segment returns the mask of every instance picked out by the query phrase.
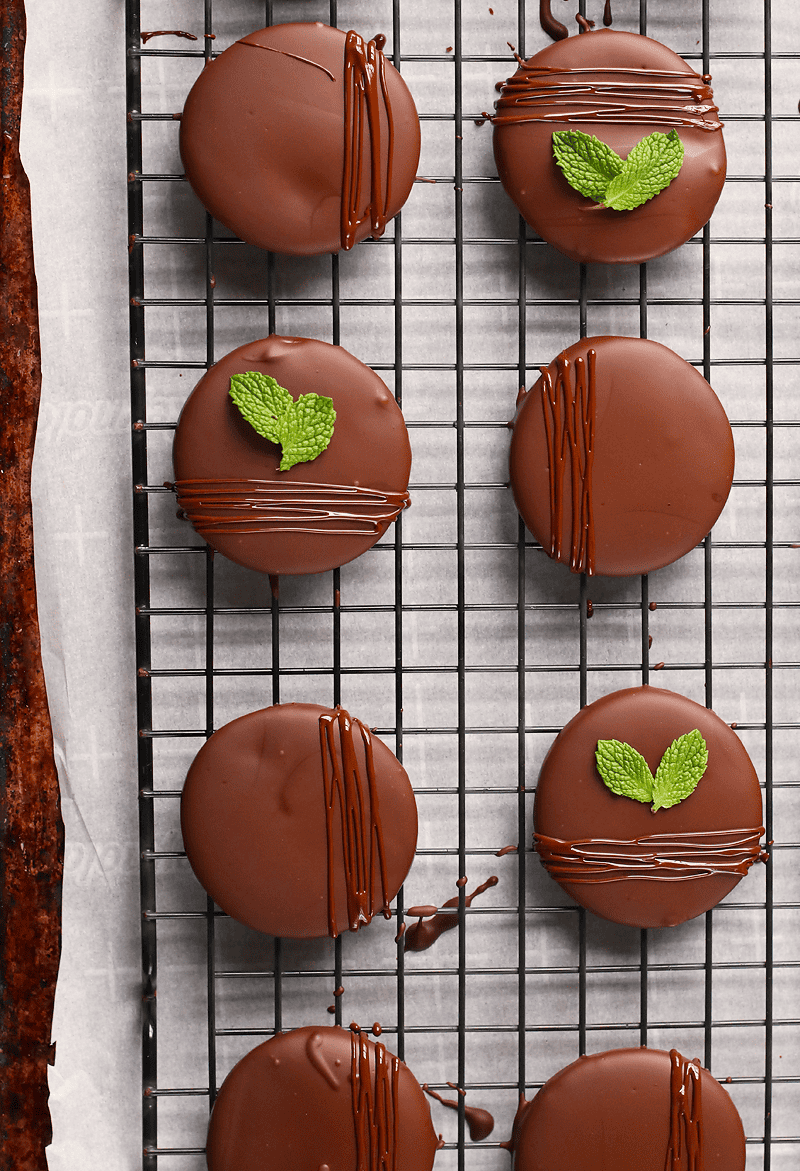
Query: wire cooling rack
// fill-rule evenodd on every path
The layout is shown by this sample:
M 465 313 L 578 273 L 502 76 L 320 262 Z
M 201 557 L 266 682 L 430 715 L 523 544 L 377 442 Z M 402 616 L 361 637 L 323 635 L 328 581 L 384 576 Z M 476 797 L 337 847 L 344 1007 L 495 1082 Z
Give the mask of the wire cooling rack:
M 730 156 L 726 189 L 710 226 L 676 253 L 642 267 L 577 266 L 531 235 L 500 188 L 482 115 L 514 67 L 507 41 L 526 56 L 547 43 L 531 0 L 266 0 L 127 0 L 130 309 L 143 973 L 143 1167 L 202 1168 L 207 1113 L 220 1081 L 239 1057 L 275 1031 L 309 1023 L 380 1022 L 390 1047 L 437 1090 L 454 1082 L 497 1117 L 496 1131 L 481 1144 L 470 1143 L 463 1114 L 433 1106 L 434 1124 L 447 1140 L 436 1166 L 499 1170 L 517 1102 L 579 1054 L 639 1043 L 696 1054 L 727 1086 L 746 1123 L 749 1170 L 797 1167 L 800 1052 L 796 995 L 800 948 L 798 721 L 797 475 L 794 467 L 797 287 L 796 67 L 800 38 L 790 3 L 613 0 L 614 27 L 651 34 L 712 74 Z M 381 373 L 404 408 L 414 450 L 413 507 L 372 551 L 333 574 L 282 580 L 278 597 L 265 579 L 212 556 L 174 512 L 169 451 L 179 409 L 201 372 L 230 349 L 273 331 L 339 342 Z M 407 766 L 420 809 L 420 849 L 392 920 L 334 942 L 275 940 L 247 931 L 213 907 L 194 880 L 182 850 L 177 810 L 184 771 L 205 738 L 229 719 L 274 702 L 292 700 L 342 704 L 377 729 Z M 254 28 L 296 18 L 387 35 L 387 52 L 414 92 L 422 122 L 423 152 L 413 196 L 384 237 L 340 256 L 302 259 L 271 256 L 241 243 L 205 215 L 181 175 L 175 114 L 205 61 Z M 531 805 L 539 765 L 554 736 L 582 703 L 640 681 L 668 687 L 709 705 L 738 729 L 763 781 L 770 856 L 713 912 L 675 929 L 642 932 L 605 923 L 566 902 L 531 854 Z M 521 525 L 506 486 L 507 423 L 519 387 L 575 337 L 609 332 L 655 337 L 695 364 L 715 387 L 735 428 L 737 472 L 730 500 L 711 537 L 680 562 L 642 579 L 579 579 L 551 563 Z M 405 954 L 395 938 L 408 904 L 452 898 L 458 876 L 469 875 L 468 892 L 493 872 L 499 883 L 467 910 L 461 895 L 460 926 L 426 952 Z M 142 30 L 190 31 L 196 38 L 140 40 Z M 602 0 L 580 0 L 580 12 L 600 22 Z

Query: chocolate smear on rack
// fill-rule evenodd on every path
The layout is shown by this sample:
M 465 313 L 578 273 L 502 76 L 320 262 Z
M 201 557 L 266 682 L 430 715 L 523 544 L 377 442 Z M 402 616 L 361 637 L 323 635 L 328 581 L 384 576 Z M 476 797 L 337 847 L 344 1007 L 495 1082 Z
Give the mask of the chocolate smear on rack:
M 195 34 L 181 30 L 155 30 L 153 31 L 145 31 L 140 34 L 142 43 L 145 44 L 151 39 L 155 37 L 168 36 L 173 36 L 195 41 L 198 39 Z
M 423 951 L 431 947 L 442 934 L 457 927 L 459 922 L 459 915 L 437 913 L 428 918 L 418 916 L 418 921 L 409 927 L 405 935 L 404 951 Z M 469 895 L 464 898 L 465 907 L 469 907 L 475 898 L 497 884 L 499 880 L 497 876 L 491 876 Z M 459 895 L 446 901 L 443 905 L 445 909 L 459 906 Z M 431 912 L 431 906 L 408 909 L 410 916 L 414 910 Z
M 471 1141 L 477 1142 L 487 1138 L 494 1128 L 495 1121 L 491 1113 L 482 1108 L 464 1105 L 464 1114 L 470 1134 Z M 422 1088 L 428 1095 L 447 1107 L 456 1110 L 460 1109 L 458 1100 L 446 1099 L 436 1091 L 430 1088 L 427 1083 L 423 1083 Z M 454 1086 L 461 1097 L 466 1093 L 458 1087 Z
M 3 1069 L 0 1084 L 0 1161 L 4 1167 L 28 1171 L 47 1171 L 45 1148 L 52 1140 L 47 1069 L 54 1062 L 55 1048 L 51 1043 L 52 1010 L 61 946 L 61 880 L 63 864 L 63 825 L 41 655 L 34 570 L 30 478 L 41 384 L 37 296 L 32 240 L 29 184 L 19 154 L 26 18 L 23 0 L 8 0 L 0 11 L 0 38 L 5 51 L 0 77 L 0 453 L 0 673 L 0 701 L 4 717 L 0 723 L 0 867 L 0 981 L 0 1049 Z

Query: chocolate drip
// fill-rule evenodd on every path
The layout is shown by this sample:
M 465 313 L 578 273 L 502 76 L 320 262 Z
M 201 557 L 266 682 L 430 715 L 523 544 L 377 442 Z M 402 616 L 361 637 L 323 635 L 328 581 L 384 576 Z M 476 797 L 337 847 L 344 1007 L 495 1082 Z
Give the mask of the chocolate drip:
M 569 883 L 608 883 L 635 879 L 640 880 L 685 881 L 716 875 L 745 875 L 753 863 L 761 859 L 759 840 L 765 829 L 759 828 L 649 835 L 627 840 L 601 839 L 582 839 L 570 842 L 538 833 L 534 834 L 535 845 L 548 872 L 559 881 Z
M 253 47 L 267 51 L 274 52 L 312 66 L 319 69 L 328 75 L 331 81 L 335 81 L 334 74 L 324 66 L 319 63 L 300 55 L 268 45 L 263 45 L 256 42 L 245 39 L 241 39 L 235 43 Z
M 400 1064 L 397 1057 L 388 1053 L 382 1043 L 371 1044 L 360 1032 L 351 1031 L 351 1066 L 352 1104 L 356 1141 L 356 1162 L 354 1171 L 397 1171 L 397 1110 Z M 370 1046 L 374 1050 L 375 1060 L 374 1086 L 370 1066 Z
M 421 917 L 408 930 L 405 936 L 404 950 L 418 951 L 427 950 L 444 932 L 454 929 L 458 926 L 459 918 L 458 914 L 438 915 L 425 919 Z M 498 880 L 497 876 L 491 876 L 465 898 L 465 906 L 469 908 L 474 898 L 497 884 Z M 459 900 L 457 896 L 448 900 L 443 904 L 444 908 L 458 907 Z
M 306 1053 L 311 1064 L 334 1090 L 339 1089 L 340 1081 L 337 1075 L 328 1062 L 323 1051 L 323 1035 L 319 1032 L 312 1032 L 306 1040 Z
M 540 22 L 542 27 L 546 34 L 550 36 L 555 41 L 567 38 L 569 34 L 567 28 L 553 17 L 551 10 L 551 0 L 540 0 Z
M 464 1105 L 464 1114 L 470 1134 L 471 1141 L 475 1142 L 482 1141 L 493 1131 L 495 1121 L 490 1112 L 482 1108 Z M 437 1092 L 433 1090 L 425 1083 L 421 1087 L 427 1094 L 447 1107 L 458 1111 L 459 1104 L 458 1100 L 446 1099 Z M 459 1089 L 459 1094 L 463 1096 L 464 1092 Z
M 604 26 L 609 27 L 612 25 L 613 21 L 611 6 L 611 0 L 605 0 L 603 19 Z
M 548 369 L 543 366 L 542 400 L 548 459 L 550 506 L 550 556 L 559 561 L 567 561 L 573 572 L 594 573 L 594 531 L 592 493 L 596 384 L 596 351 L 589 348 L 586 360 L 579 356 L 574 360 L 574 388 L 569 386 L 571 361 L 562 354 L 556 359 L 558 372 L 555 383 Z M 564 475 L 568 457 L 570 468 L 571 504 L 571 542 L 568 556 L 564 546 Z
M 545 66 L 523 65 L 517 74 L 505 81 L 492 121 L 496 123 L 535 121 L 566 123 L 587 122 L 630 125 L 640 124 L 694 127 L 708 132 L 722 129 L 710 85 L 699 74 L 668 70 L 597 66 L 567 69 Z
M 362 924 L 370 922 L 374 914 L 373 887 L 374 853 L 376 849 L 381 883 L 382 909 L 385 919 L 390 917 L 384 841 L 376 787 L 371 735 L 368 728 L 340 707 L 331 714 L 325 713 L 319 717 L 320 740 L 326 819 L 327 849 L 328 934 L 333 938 L 339 934 L 336 924 L 334 842 L 335 838 L 334 811 L 338 796 L 340 812 L 344 873 L 346 885 L 349 929 L 356 932 Z M 364 747 L 366 763 L 366 788 L 359 768 L 353 734 L 353 725 L 358 728 Z M 339 752 L 335 743 L 334 722 L 339 728 Z
M 576 14 L 576 20 L 582 33 L 591 31 L 595 26 L 595 22 L 588 19 L 580 14 Z
M 674 1048 L 669 1051 L 670 1065 L 670 1138 L 664 1171 L 704 1171 L 704 1162 L 702 1148 L 702 1121 L 701 1068 L 698 1059 L 688 1061 Z
M 391 197 L 392 155 L 394 131 L 391 107 L 386 86 L 385 59 L 375 39 L 366 43 L 358 33 L 350 30 L 346 35 L 344 63 L 345 130 L 341 214 L 341 246 L 345 251 L 353 247 L 357 228 L 369 217 L 373 237 L 380 237 L 385 229 Z M 370 200 L 362 215 L 358 215 L 362 204 L 363 164 L 363 141 L 365 132 L 368 137 L 370 161 Z M 385 193 L 381 153 L 380 101 L 385 108 L 388 125 L 388 157 L 385 180 Z
M 203 538 L 219 534 L 282 533 L 298 532 L 348 536 L 380 534 L 410 503 L 408 492 L 395 493 L 359 487 L 289 481 L 284 482 L 243 479 L 198 480 L 176 480 L 179 509 Z

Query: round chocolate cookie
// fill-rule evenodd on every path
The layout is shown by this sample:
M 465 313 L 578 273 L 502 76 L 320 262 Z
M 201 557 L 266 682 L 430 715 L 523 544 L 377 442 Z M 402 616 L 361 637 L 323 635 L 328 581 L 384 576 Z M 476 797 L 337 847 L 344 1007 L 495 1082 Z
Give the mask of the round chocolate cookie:
M 675 1050 L 668 1052 L 643 1048 L 627 1048 L 582 1057 L 551 1077 L 517 1118 L 512 1139 L 513 1171 L 663 1171 L 667 1168 L 703 1168 L 707 1171 L 745 1171 L 745 1137 L 741 1119 L 727 1092 L 697 1060 L 688 1061 Z
M 536 384 L 518 402 L 510 451 L 510 477 L 515 501 L 525 523 L 549 555 L 577 572 L 618 576 L 646 573 L 677 560 L 696 546 L 709 532 L 726 502 L 734 472 L 733 436 L 725 412 L 709 384 L 696 370 L 667 347 L 646 339 L 608 336 L 582 339 L 563 352 L 545 369 Z
M 206 66 L 189 93 L 181 119 L 180 151 L 187 178 L 207 211 L 245 241 L 273 251 L 295 255 L 314 255 L 349 248 L 369 235 L 380 236 L 407 199 L 415 177 L 420 148 L 419 122 L 414 102 L 402 78 L 382 53 L 383 36 L 366 43 L 363 37 L 318 23 L 288 23 L 258 30 L 237 41 Z
M 560 732 L 542 764 L 534 805 L 534 842 L 546 869 L 572 898 L 603 918 L 637 927 L 673 926 L 707 911 L 729 893 L 760 855 L 762 804 L 758 778 L 745 749 L 733 730 L 710 710 L 681 695 L 646 685 L 614 692 L 584 707 Z M 625 773 L 615 792 L 603 781 L 596 753 L 600 741 L 617 741 L 610 749 L 612 770 Z M 697 730 L 705 742 L 707 764 L 692 792 L 687 780 L 696 764 L 694 737 L 672 748 L 674 742 Z M 638 787 L 647 768 L 656 784 L 651 796 L 643 797 Z M 678 802 L 653 812 L 665 792 L 684 795 Z M 623 792 L 640 792 L 638 797 L 619 795 Z
M 179 507 L 207 543 L 238 564 L 270 574 L 318 573 L 345 564 L 371 547 L 408 503 L 407 485 L 412 461 L 408 435 L 400 408 L 379 376 L 345 350 L 320 340 L 272 336 L 234 350 L 205 373 L 183 408 L 174 438 L 173 463 Z M 248 372 L 271 376 L 296 399 L 311 392 L 331 399 L 337 415 L 328 448 L 315 458 L 280 471 L 281 448 L 250 426 L 230 397 L 231 377 Z
M 413 861 L 417 835 L 417 809 L 408 776 L 390 749 L 343 709 L 293 703 L 275 706 L 240 717 L 215 732 L 198 753 L 189 770 L 181 799 L 181 823 L 187 858 L 204 889 L 225 912 L 249 926 L 271 935 L 296 938 L 332 936 L 368 923 L 378 910 L 390 918 L 390 906 Z
M 724 185 L 726 160 L 722 131 L 709 82 L 665 45 L 638 34 L 601 29 L 555 42 L 527 60 L 504 85 L 493 116 L 495 158 L 501 182 L 525 219 L 541 237 L 572 259 L 581 262 L 638 263 L 660 256 L 683 244 L 708 222 Z M 611 210 L 571 187 L 554 158 L 552 134 L 557 131 L 578 131 L 600 139 L 624 160 L 639 141 L 654 132 L 667 133 L 675 129 L 685 151 L 680 171 L 669 185 L 642 205 L 626 211 Z
M 210 1120 L 206 1152 L 209 1171 L 353 1171 L 357 1168 L 384 1168 L 389 1171 L 431 1171 L 438 1142 L 424 1094 L 409 1068 L 380 1043 L 375 1043 L 362 1032 L 310 1026 L 278 1034 L 246 1055 L 227 1075 L 218 1093 Z

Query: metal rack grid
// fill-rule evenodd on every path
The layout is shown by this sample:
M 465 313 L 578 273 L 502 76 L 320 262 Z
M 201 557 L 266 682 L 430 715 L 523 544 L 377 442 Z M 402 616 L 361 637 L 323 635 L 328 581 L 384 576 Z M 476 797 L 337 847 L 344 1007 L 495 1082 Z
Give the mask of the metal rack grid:
M 332 987 L 346 986 L 331 1019 L 368 1021 L 376 1004 L 391 1047 L 436 1089 L 452 1080 L 498 1116 L 497 1132 L 481 1145 L 467 1141 L 464 1114 L 433 1119 L 449 1138 L 436 1166 L 500 1168 L 516 1102 L 577 1054 L 637 1042 L 692 1050 L 731 1088 L 748 1132 L 748 1170 L 795 1166 L 800 1135 L 793 1121 L 800 1071 L 793 989 L 800 957 L 790 943 L 800 904 L 786 865 L 775 888 L 775 864 L 795 856 L 792 757 L 800 722 L 790 718 L 791 690 L 775 685 L 800 667 L 791 621 L 799 602 L 791 570 L 791 507 L 800 479 L 782 474 L 797 419 L 774 372 L 793 372 L 799 357 L 786 343 L 797 301 L 784 259 L 800 239 L 773 233 L 773 201 L 793 189 L 797 174 L 773 172 L 774 129 L 797 118 L 773 111 L 773 70 L 800 58 L 800 50 L 773 52 L 773 4 L 750 5 L 754 41 L 715 51 L 726 14 L 706 0 L 648 16 L 647 0 L 615 0 L 615 24 L 663 39 L 711 73 L 734 65 L 759 77 L 763 108 L 728 111 L 719 84 L 716 96 L 734 144 L 726 192 L 743 193 L 740 231 L 705 230 L 665 266 L 641 266 L 604 281 L 552 253 L 517 217 L 494 216 L 503 194 L 474 133 L 494 94 L 484 83 L 514 71 L 508 54 L 480 51 L 479 23 L 513 16 L 513 43 L 526 56 L 542 45 L 535 2 L 450 0 L 426 7 L 411 0 L 240 3 L 212 8 L 212 0 L 126 0 L 127 48 L 131 372 L 143 972 L 143 1166 L 203 1167 L 204 1113 L 233 1060 L 273 1032 L 324 1017 Z M 459 874 L 480 881 L 491 859 L 502 879 L 492 896 L 467 910 L 460 890 L 460 929 L 423 955 L 408 957 L 393 939 L 409 902 L 400 891 L 387 932 L 309 944 L 263 939 L 237 927 L 193 887 L 175 824 L 182 770 L 214 727 L 254 707 L 293 698 L 345 704 L 373 724 L 407 764 L 417 795 L 423 829 L 416 867 L 428 901 L 444 901 Z M 281 582 L 280 597 L 261 579 L 225 565 L 175 523 L 163 481 L 175 417 L 193 378 L 233 346 L 270 332 L 306 333 L 350 347 L 387 379 L 406 414 L 415 455 L 412 513 L 360 561 L 317 580 Z M 236 36 L 281 19 L 311 19 L 388 34 L 387 52 L 415 92 L 424 131 L 417 197 L 429 196 L 431 229 L 407 208 L 382 240 L 308 264 L 250 250 L 189 206 L 179 166 L 150 167 L 149 158 L 176 157 L 173 109 L 166 105 L 198 66 Z M 764 784 L 767 839 L 773 840 L 773 801 L 783 802 L 772 861 L 704 919 L 664 933 L 618 929 L 564 903 L 530 856 L 532 782 L 545 748 L 574 710 L 599 694 L 653 677 L 735 719 Z M 606 331 L 658 336 L 693 362 L 723 395 L 745 463 L 729 503 L 743 532 L 720 525 L 695 553 L 649 579 L 603 582 L 554 571 L 512 510 L 498 456 L 516 390 L 573 337 Z M 715 352 L 715 328 L 732 308 L 726 340 L 758 318 L 759 345 L 741 354 Z M 478 312 L 516 340 L 505 358 L 475 354 Z M 717 286 L 716 259 L 727 256 L 751 283 L 743 297 Z M 199 41 L 140 41 L 141 29 L 193 29 Z M 440 329 L 450 356 L 429 361 L 420 344 Z M 778 260 L 790 296 L 773 295 Z M 599 18 L 599 0 L 580 0 L 580 12 Z M 521 848 L 494 863 L 492 856 L 512 839 Z M 760 635 L 755 651 L 741 624 L 746 617 Z

